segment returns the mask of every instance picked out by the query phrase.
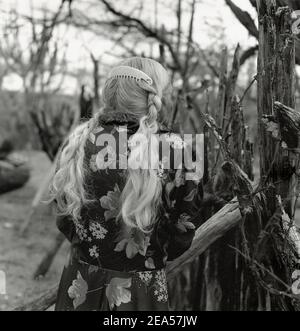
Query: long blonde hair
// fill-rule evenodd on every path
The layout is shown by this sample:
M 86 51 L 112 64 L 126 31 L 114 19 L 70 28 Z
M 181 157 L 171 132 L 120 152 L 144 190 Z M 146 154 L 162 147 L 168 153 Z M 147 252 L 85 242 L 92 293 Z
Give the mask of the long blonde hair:
M 127 180 L 121 195 L 121 208 L 119 216 L 129 227 L 138 228 L 145 232 L 149 231 L 156 220 L 157 209 L 160 201 L 161 193 L 161 181 L 153 164 L 153 159 L 149 155 L 154 155 L 157 147 L 151 138 L 158 131 L 158 116 L 162 106 L 162 99 L 169 84 L 169 78 L 165 69 L 157 62 L 151 59 L 137 57 L 122 61 L 121 65 L 133 67 L 146 73 L 153 81 L 152 86 L 142 80 L 126 79 L 117 77 L 113 77 L 107 80 L 102 93 L 104 104 L 104 111 L 117 111 L 132 114 L 140 120 L 139 130 L 129 139 L 134 142 L 137 135 L 142 135 L 147 138 L 147 142 L 139 147 L 139 152 L 133 147 L 128 158 L 128 173 Z M 61 214 L 70 215 L 76 220 L 80 219 L 81 207 L 90 201 L 84 186 L 85 173 L 84 164 L 84 147 L 91 132 L 97 127 L 99 112 L 89 121 L 77 127 L 69 138 L 68 143 L 61 153 L 58 170 L 55 175 L 51 186 L 52 198 L 57 202 L 58 210 Z M 131 165 L 141 153 L 145 155 L 145 159 L 152 163 L 147 168 L 132 169 Z M 158 163 L 158 156 L 154 162 Z

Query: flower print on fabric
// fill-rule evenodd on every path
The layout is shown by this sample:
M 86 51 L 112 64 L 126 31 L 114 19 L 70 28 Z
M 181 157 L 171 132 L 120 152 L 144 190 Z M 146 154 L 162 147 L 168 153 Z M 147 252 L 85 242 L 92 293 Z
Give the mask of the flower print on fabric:
M 96 159 L 97 155 L 95 154 L 96 155 L 92 155 L 90 159 L 90 168 L 93 172 L 97 172 L 98 170 L 98 168 L 96 164 Z
M 92 258 L 98 258 L 99 256 L 99 248 L 95 245 L 93 245 L 92 248 L 89 248 L 89 253 Z
M 109 304 L 110 309 L 114 309 L 114 306 L 119 306 L 123 303 L 125 304 L 130 302 L 131 300 L 131 292 L 129 288 L 131 287 L 132 283 L 132 278 L 120 278 L 116 277 L 111 279 L 109 284 L 107 286 L 106 290 L 106 294 Z
M 164 270 L 161 270 L 156 272 L 155 277 L 154 290 L 154 294 L 158 302 L 167 302 L 168 300 L 168 295 L 167 284 L 166 275 Z
M 146 256 L 147 249 L 150 244 L 150 238 L 141 231 L 137 229 L 131 229 L 129 232 L 125 231 L 121 234 L 117 240 L 118 242 L 114 249 L 116 252 L 120 252 L 124 251 L 126 255 L 127 258 L 131 259 L 137 255 L 138 254 L 143 255 L 141 256 Z
M 153 258 L 149 257 L 145 262 L 145 266 L 147 269 L 151 269 L 151 270 L 155 269 L 155 264 Z
M 91 233 L 92 236 L 96 239 L 105 239 L 105 237 L 108 231 L 99 223 L 95 222 L 91 222 L 89 225 L 89 229 Z
M 87 230 L 84 226 L 84 225 L 79 222 L 79 221 L 74 219 L 73 221 L 75 226 L 75 230 L 80 240 L 83 241 L 88 239 L 88 235 Z
M 85 147 L 84 164 L 86 164 L 86 193 L 91 203 L 86 204 L 80 213 L 81 218 L 71 221 L 72 217 L 65 217 L 58 222 L 59 228 L 71 243 L 71 254 L 69 262 L 65 267 L 56 304 L 56 310 L 84 310 L 95 311 L 111 309 L 116 310 L 146 310 L 155 311 L 168 310 L 168 292 L 165 272 L 163 268 L 167 265 L 167 261 L 173 261 L 191 246 L 195 233 L 195 229 L 203 223 L 202 214 L 203 184 L 187 177 L 187 175 L 195 171 L 190 165 L 187 169 L 180 137 L 175 135 L 169 135 L 169 143 L 161 140 L 158 157 L 161 162 L 156 170 L 161 181 L 162 191 L 161 203 L 158 209 L 157 222 L 149 232 L 133 229 L 117 219 L 122 204 L 121 193 L 128 177 L 128 170 L 120 167 L 124 160 L 128 163 L 127 154 L 128 150 L 127 141 L 138 130 L 139 122 L 130 118 L 127 139 L 115 139 L 115 145 L 111 145 L 112 149 L 107 149 L 108 135 L 117 138 L 126 133 L 122 128 L 118 130 L 119 125 L 126 125 L 128 115 L 110 113 L 100 115 L 99 123 L 102 127 L 91 134 Z M 109 155 L 114 155 L 117 151 L 116 170 L 107 159 Z M 164 145 L 168 154 L 162 153 Z M 104 170 L 100 170 L 101 167 L 108 167 Z
M 101 207 L 106 210 L 104 213 L 105 220 L 107 221 L 111 219 L 116 218 L 119 213 L 120 207 L 120 201 L 121 193 L 118 184 L 116 184 L 114 188 L 114 191 L 109 191 L 106 196 L 101 197 L 100 200 Z
M 179 219 L 175 225 L 176 227 L 181 233 L 185 233 L 189 230 L 193 230 L 195 229 L 195 225 L 190 221 L 191 219 L 191 218 L 188 214 L 184 213 L 180 215 Z
M 76 279 L 72 281 L 72 285 L 70 286 L 68 290 L 68 294 L 71 299 L 73 299 L 73 305 L 75 309 L 83 303 L 85 302 L 87 293 L 88 291 L 88 285 L 86 281 L 83 278 L 80 272 L 78 270 L 77 274 L 77 278 Z
M 149 286 L 150 283 L 153 277 L 153 272 L 149 271 L 145 271 L 143 272 L 138 272 L 139 279 L 148 286 Z

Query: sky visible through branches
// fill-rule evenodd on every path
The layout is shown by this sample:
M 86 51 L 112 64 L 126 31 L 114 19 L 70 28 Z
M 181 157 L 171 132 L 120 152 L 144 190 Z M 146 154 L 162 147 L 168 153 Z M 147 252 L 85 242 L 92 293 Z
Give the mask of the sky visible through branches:
M 66 93 L 74 93 L 76 83 L 72 73 L 79 70 L 92 71 L 92 63 L 90 59 L 90 51 L 95 56 L 100 59 L 101 69 L 106 71 L 109 66 L 117 62 L 119 54 L 122 55 L 115 42 L 106 35 L 100 35 L 72 26 L 61 25 L 54 31 L 62 48 L 67 45 L 66 58 L 70 75 L 65 79 L 63 88 Z M 256 44 L 254 38 L 250 37 L 247 31 L 236 19 L 223 0 L 198 0 L 196 5 L 195 20 L 193 36 L 194 41 L 198 43 L 202 49 L 214 47 L 220 47 L 225 44 L 232 49 L 239 43 L 245 49 Z M 62 0 L 0 0 L 0 27 L 3 23 L 8 11 L 14 8 L 20 14 L 41 18 L 45 9 L 50 14 L 56 12 Z M 157 11 L 157 16 L 155 20 L 155 0 L 146 2 L 139 18 L 152 26 L 164 24 L 167 30 L 176 29 L 176 2 L 170 0 L 162 1 L 158 0 Z M 91 19 L 103 20 L 107 18 L 98 0 L 74 0 L 72 7 L 76 11 L 82 11 Z M 119 0 L 110 2 L 120 11 L 128 13 L 141 4 L 141 0 Z M 21 82 L 18 76 L 13 73 L 4 78 L 3 87 L 8 89 L 17 90 L 21 89 Z M 190 8 L 190 0 L 184 0 L 185 10 L 182 19 L 182 27 L 186 34 L 189 26 Z M 242 0 L 234 0 L 235 4 L 247 11 L 255 18 L 255 11 L 248 1 Z M 137 44 L 135 51 L 142 52 L 149 56 L 149 42 Z M 31 31 L 22 27 L 20 38 L 22 43 L 26 44 Z M 158 48 L 156 44 L 150 52 L 157 52 Z

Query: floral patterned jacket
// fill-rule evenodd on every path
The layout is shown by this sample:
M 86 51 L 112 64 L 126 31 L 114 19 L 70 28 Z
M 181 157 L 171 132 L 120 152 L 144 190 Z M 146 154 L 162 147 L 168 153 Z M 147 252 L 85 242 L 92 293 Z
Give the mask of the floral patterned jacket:
M 101 115 L 99 119 L 99 125 L 91 134 L 85 146 L 84 166 L 86 170 L 86 182 L 85 187 L 92 202 L 82 209 L 80 222 L 64 217 L 58 217 L 57 222 L 58 227 L 71 243 L 72 258 L 88 265 L 108 270 L 123 272 L 145 272 L 142 277 L 149 276 L 146 272 L 159 271 L 165 267 L 167 261 L 175 259 L 190 247 L 196 230 L 201 222 L 200 208 L 203 194 L 201 181 L 186 180 L 186 169 L 166 170 L 162 168 L 157 172 L 163 183 L 162 202 L 158 212 L 157 222 L 150 234 L 146 234 L 136 229 L 129 229 L 115 219 L 120 210 L 120 196 L 126 180 L 127 171 L 120 169 L 120 151 L 127 151 L 127 141 L 120 139 L 120 134 L 126 125 L 128 137 L 136 132 L 139 125 L 135 118 L 127 114 L 115 112 Z M 182 140 L 170 133 L 168 134 L 171 151 L 183 148 Z M 115 137 L 116 146 L 99 144 L 100 138 L 109 133 Z M 111 169 L 108 162 L 105 170 L 101 163 L 108 155 L 117 165 L 117 169 Z M 77 273 L 77 281 L 83 276 Z M 160 132 L 166 132 L 162 128 Z

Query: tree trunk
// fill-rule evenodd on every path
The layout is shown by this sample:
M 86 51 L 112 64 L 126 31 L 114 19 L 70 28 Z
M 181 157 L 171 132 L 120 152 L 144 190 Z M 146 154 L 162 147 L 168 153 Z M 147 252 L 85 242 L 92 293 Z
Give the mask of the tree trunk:
M 286 230 L 286 225 L 283 221 L 283 211 L 278 208 L 276 195 L 281 195 L 290 217 L 293 210 L 297 183 L 292 171 L 299 164 L 287 149 L 283 150 L 265 130 L 261 121 L 263 115 L 274 115 L 274 101 L 280 101 L 289 107 L 294 107 L 294 82 L 295 54 L 290 15 L 291 11 L 287 8 L 279 8 L 274 1 L 258 0 L 259 23 L 258 99 L 261 175 L 262 184 L 260 188 L 264 190 L 266 185 L 275 183 L 276 190 L 267 190 L 266 197 L 259 201 L 253 201 L 252 212 L 243 214 L 243 221 L 239 229 L 233 229 L 209 248 L 205 255 L 200 258 L 198 283 L 200 280 L 204 285 L 200 287 L 200 294 L 194 305 L 194 310 L 246 310 L 250 311 L 265 310 L 290 310 L 297 309 L 297 303 L 293 300 L 290 291 L 284 287 L 283 282 L 291 287 L 292 282 L 291 275 L 297 268 L 296 260 L 292 252 L 284 243 L 288 242 Z M 233 98 L 230 107 L 231 114 L 228 125 L 223 128 L 224 135 L 231 131 L 230 146 L 230 152 L 236 162 L 249 174 L 249 163 L 244 157 L 250 143 L 245 141 L 245 130 L 242 113 L 238 100 Z M 223 178 L 222 192 L 225 190 Z M 230 184 L 226 188 L 230 193 Z M 226 173 L 222 175 L 226 180 Z M 284 127 L 281 132 L 286 132 Z M 219 186 L 215 184 L 215 190 Z
M 276 196 L 280 196 L 283 201 L 283 205 L 291 218 L 293 217 L 294 204 L 297 182 L 296 177 L 293 170 L 295 166 L 295 156 L 287 149 L 283 149 L 281 143 L 275 141 L 269 133 L 265 131 L 262 120 L 264 116 L 276 116 L 274 102 L 278 101 L 289 107 L 295 108 L 295 45 L 292 30 L 291 11 L 288 7 L 280 8 L 275 0 L 257 0 L 257 5 L 259 17 L 259 45 L 258 68 L 258 106 L 259 142 L 261 185 L 267 188 L 266 193 L 267 208 L 269 212 L 266 218 L 262 220 L 264 226 L 268 224 L 268 218 L 279 212 L 280 217 L 269 228 L 268 233 L 269 237 L 267 241 L 269 246 L 265 257 L 262 262 L 276 277 L 289 286 L 292 285 L 291 273 L 296 270 L 289 270 L 291 265 L 289 259 L 292 256 L 288 254 L 287 236 L 284 232 L 283 219 L 283 213 L 279 211 Z M 271 310 L 297 310 L 297 304 L 287 296 L 283 296 L 268 289 L 264 292 L 265 298 L 269 297 Z M 272 277 L 272 287 L 279 291 L 283 289 L 282 285 Z

